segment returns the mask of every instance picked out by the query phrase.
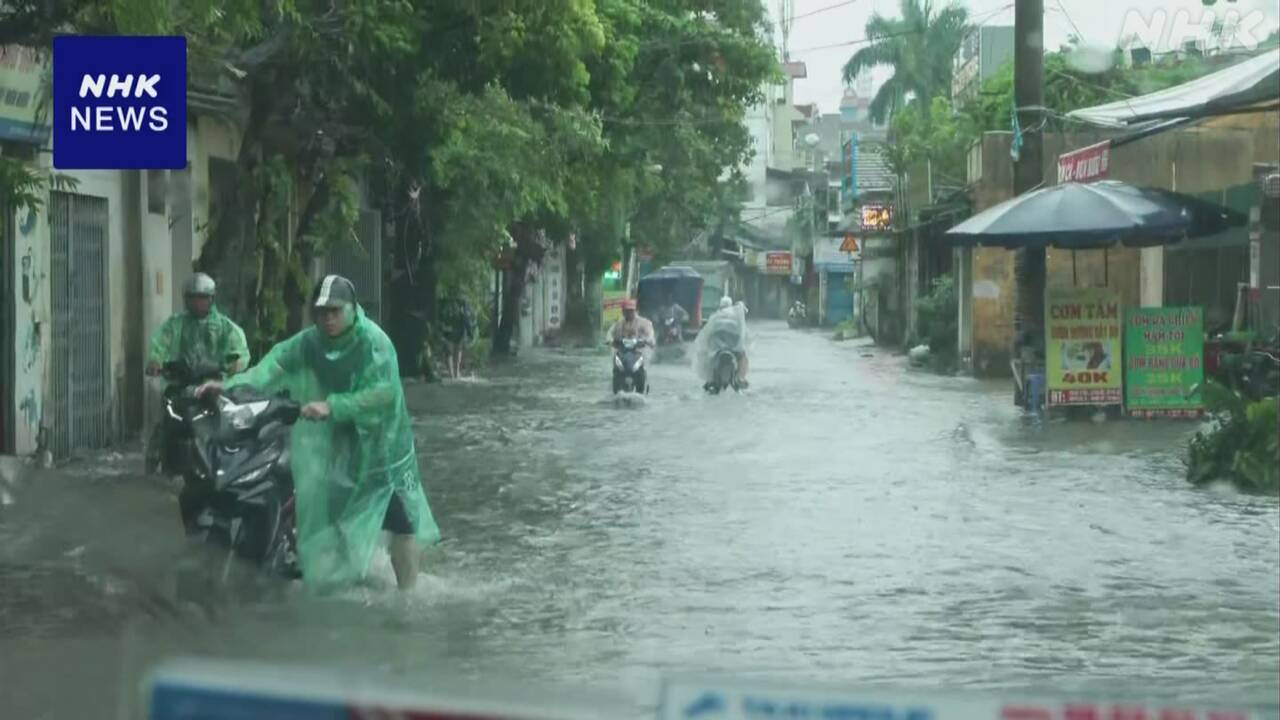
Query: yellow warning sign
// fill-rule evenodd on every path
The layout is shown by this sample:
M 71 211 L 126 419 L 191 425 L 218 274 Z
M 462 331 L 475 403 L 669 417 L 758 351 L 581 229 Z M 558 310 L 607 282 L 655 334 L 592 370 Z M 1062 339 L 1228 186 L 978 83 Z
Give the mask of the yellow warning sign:
M 855 236 L 851 235 L 845 235 L 842 243 L 839 248 L 839 252 L 852 253 L 857 253 L 859 250 L 858 242 Z

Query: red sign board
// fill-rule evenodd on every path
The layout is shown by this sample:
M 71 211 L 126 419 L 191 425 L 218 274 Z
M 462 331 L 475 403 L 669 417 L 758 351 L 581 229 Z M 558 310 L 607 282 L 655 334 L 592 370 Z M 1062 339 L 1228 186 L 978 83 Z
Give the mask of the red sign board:
M 1086 182 L 1106 178 L 1109 173 L 1109 161 L 1110 141 L 1108 140 L 1076 150 L 1064 153 L 1058 157 L 1058 183 L 1075 182 Z
M 768 252 L 765 256 L 765 270 L 766 274 L 777 274 L 788 275 L 791 273 L 792 259 L 790 252 Z

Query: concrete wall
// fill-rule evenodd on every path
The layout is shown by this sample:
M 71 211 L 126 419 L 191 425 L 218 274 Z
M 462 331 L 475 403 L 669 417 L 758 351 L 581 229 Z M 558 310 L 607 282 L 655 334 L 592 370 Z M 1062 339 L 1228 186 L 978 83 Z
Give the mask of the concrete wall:
M 1192 193 L 1222 189 L 1250 181 L 1252 163 L 1276 151 L 1275 127 L 1198 127 L 1156 135 L 1111 150 L 1110 179 Z M 961 309 L 969 314 L 969 323 L 962 317 L 959 348 L 971 350 L 973 372 L 982 375 L 1006 375 L 1013 334 L 1015 286 L 1012 251 L 996 248 L 975 248 L 972 252 L 971 277 L 961 279 L 962 287 L 969 287 L 970 305 Z M 1071 251 L 1048 250 L 1048 286 L 1110 287 L 1118 292 L 1125 304 L 1163 304 L 1164 248 L 1144 249 L 1116 248 L 1106 251 L 1076 251 L 1073 263 Z M 1012 197 L 1012 165 L 1009 153 L 1011 134 L 1005 132 L 985 134 L 970 167 L 975 213 Z M 1102 132 L 1045 135 L 1045 184 L 1056 184 L 1056 159 L 1062 152 L 1092 144 L 1109 136 Z

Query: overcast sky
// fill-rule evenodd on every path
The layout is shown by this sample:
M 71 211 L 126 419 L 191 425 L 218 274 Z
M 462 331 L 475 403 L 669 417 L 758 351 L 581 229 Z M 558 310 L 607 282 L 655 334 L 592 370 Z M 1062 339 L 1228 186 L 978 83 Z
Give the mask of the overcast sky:
M 1220 0 L 1211 9 L 1203 6 L 1201 0 L 1044 0 L 1046 47 L 1054 50 L 1078 29 L 1088 45 L 1114 47 L 1121 37 L 1136 31 L 1177 43 L 1178 35 L 1199 34 L 1201 22 L 1207 29 L 1213 19 L 1203 14 L 1216 11 L 1221 18 L 1233 11 L 1240 17 L 1238 34 L 1245 40 L 1254 35 L 1259 41 L 1280 23 L 1280 4 L 1273 0 Z M 789 44 L 791 58 L 807 63 L 808 79 L 796 81 L 796 103 L 816 102 L 824 113 L 836 111 L 844 89 L 840 70 L 857 46 L 848 44 L 863 37 L 865 24 L 874 12 L 895 17 L 901 0 L 793 0 L 794 21 Z M 972 20 L 989 25 L 1013 25 L 1012 0 L 958 0 L 969 8 Z M 781 45 L 781 33 L 776 29 L 780 0 L 764 0 L 775 22 L 775 43 Z M 889 74 L 881 70 L 873 75 L 877 85 Z M 1162 23 L 1159 13 L 1166 13 Z

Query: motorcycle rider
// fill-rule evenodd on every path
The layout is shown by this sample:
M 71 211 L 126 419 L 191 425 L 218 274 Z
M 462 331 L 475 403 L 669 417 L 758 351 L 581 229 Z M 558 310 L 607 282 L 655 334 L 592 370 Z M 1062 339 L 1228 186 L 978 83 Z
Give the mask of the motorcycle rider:
M 350 280 L 331 274 L 316 287 L 311 301 L 314 324 L 275 346 L 256 366 L 227 380 L 226 386 L 249 385 L 270 393 L 285 389 L 302 405 L 301 415 L 312 422 L 296 422 L 291 431 L 291 469 L 295 488 L 299 559 L 305 581 L 312 586 L 342 585 L 362 579 L 382 530 L 391 532 L 390 556 L 399 589 L 410 590 L 416 582 L 420 548 L 438 542 L 440 537 L 422 485 L 411 424 L 404 400 L 395 349 L 384 331 L 363 313 Z M 197 393 L 220 392 L 223 386 L 215 382 L 201 387 Z
M 645 345 L 647 350 L 653 346 L 655 341 L 655 332 L 652 322 L 638 314 L 635 300 L 628 298 L 623 301 L 622 307 L 623 317 L 614 324 L 609 335 L 611 343 L 624 339 L 633 338 L 639 338 Z
M 185 310 L 169 317 L 153 334 L 149 343 L 146 371 L 148 377 L 162 374 L 165 363 L 184 360 L 188 368 L 218 367 L 231 374 L 247 366 L 250 356 L 244 332 L 236 323 L 219 311 L 215 304 L 216 284 L 208 274 L 196 272 L 185 282 L 183 292 Z M 148 471 L 155 471 L 159 465 L 172 469 L 175 463 L 173 439 L 163 432 L 167 425 L 162 419 L 151 436 L 153 445 L 148 454 Z M 236 359 L 228 363 L 229 355 L 237 355 Z M 159 462 L 161 457 L 167 458 L 164 463 Z
M 666 297 L 666 301 L 660 314 L 660 321 L 665 329 L 668 320 L 674 320 L 679 333 L 683 334 L 683 329 L 689 321 L 690 317 L 689 313 L 675 300 L 673 295 L 669 293 Z M 682 339 L 678 336 L 677 340 Z
M 694 357 L 695 369 L 704 381 L 709 381 L 712 371 L 711 365 L 718 351 L 728 349 L 734 353 L 738 364 L 737 372 L 740 387 L 744 389 L 748 387 L 746 376 L 748 369 L 748 362 L 746 349 L 748 337 L 745 319 L 747 312 L 745 305 L 741 302 L 735 303 L 729 295 L 721 296 L 718 310 L 711 316 L 695 341 L 695 350 Z
M 793 303 L 789 311 L 788 316 L 789 321 L 794 325 L 798 325 L 806 321 L 807 309 L 803 301 L 796 299 Z
M 250 358 L 244 332 L 236 323 L 219 311 L 214 303 L 216 284 L 208 274 L 196 272 L 185 282 L 183 293 L 185 310 L 170 317 L 157 329 L 150 339 L 146 372 L 152 376 L 161 374 L 164 363 L 184 359 L 190 367 L 210 365 L 223 366 L 228 356 L 234 354 L 239 357 L 225 368 L 228 373 L 234 373 L 247 366 Z

